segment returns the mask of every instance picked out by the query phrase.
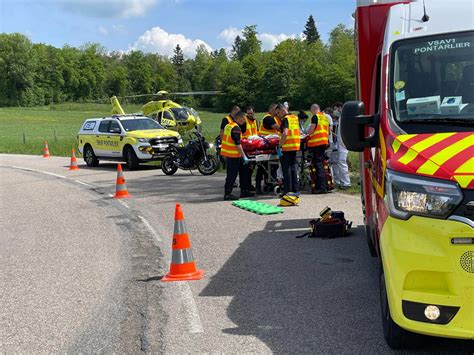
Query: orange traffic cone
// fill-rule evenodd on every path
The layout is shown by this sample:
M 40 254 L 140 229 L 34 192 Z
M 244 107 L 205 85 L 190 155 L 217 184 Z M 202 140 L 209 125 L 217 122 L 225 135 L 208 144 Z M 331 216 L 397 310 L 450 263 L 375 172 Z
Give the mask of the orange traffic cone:
M 72 149 L 72 153 L 71 157 L 69 170 L 79 170 L 78 164 L 77 161 L 75 154 L 75 151 L 73 147 Z
M 126 185 L 125 180 L 120 162 L 118 165 L 117 172 L 116 188 L 116 192 L 113 198 L 128 198 L 132 196 L 128 194 L 128 191 Z
M 176 281 L 199 280 L 203 278 L 204 271 L 196 268 L 189 239 L 184 220 L 182 209 L 180 204 L 176 204 L 175 215 L 175 221 L 172 248 L 172 259 L 169 273 L 160 280 L 164 282 L 171 281 Z
M 47 141 L 45 141 L 45 146 L 43 150 L 43 158 L 49 158 L 50 156 L 48 145 Z

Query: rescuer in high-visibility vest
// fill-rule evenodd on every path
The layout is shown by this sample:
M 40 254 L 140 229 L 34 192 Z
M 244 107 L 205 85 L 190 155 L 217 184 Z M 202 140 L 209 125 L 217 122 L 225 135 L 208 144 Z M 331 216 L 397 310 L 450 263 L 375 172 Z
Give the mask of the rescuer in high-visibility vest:
M 244 152 L 241 143 L 242 132 L 240 127 L 245 123 L 245 117 L 244 113 L 239 111 L 235 114 L 234 121 L 226 125 L 224 129 L 221 150 L 221 155 L 227 158 L 227 173 L 225 182 L 224 201 L 240 199 L 232 194 L 232 191 L 238 174 L 239 176 L 240 187 L 241 191 L 240 196 L 242 198 L 254 196 L 254 193 L 250 192 L 248 188 L 248 176 L 247 178 L 248 169 L 247 165 L 249 161 Z
M 245 132 L 242 133 L 242 138 L 247 138 L 253 136 L 258 136 L 258 123 L 255 117 L 254 107 L 250 105 L 246 107 L 245 126 Z M 252 185 L 252 176 L 256 166 L 255 162 L 247 164 L 248 170 L 247 174 L 248 178 L 248 185 L 249 191 L 254 192 L 256 191 L 256 187 Z M 242 131 L 244 129 L 241 127 Z
M 328 118 L 324 113 L 320 111 L 320 107 L 316 104 L 311 104 L 311 111 L 313 114 L 310 125 L 308 129 L 308 134 L 307 147 L 312 151 L 312 164 L 316 171 L 317 178 L 315 187 L 312 191 L 312 193 L 319 194 L 324 194 L 328 192 L 326 173 L 325 174 L 323 163 L 325 151 L 329 146 L 329 138 L 330 122 Z
M 280 132 L 280 128 L 281 122 L 280 118 L 276 115 L 276 110 L 277 104 L 272 103 L 269 107 L 268 111 L 265 115 L 260 126 L 259 131 L 259 135 L 265 136 L 268 135 L 275 134 L 279 134 Z
M 259 136 L 266 136 L 272 134 L 279 134 L 281 121 L 276 115 L 276 110 L 277 104 L 273 103 L 269 105 L 268 112 L 264 115 L 263 119 L 260 123 L 259 128 Z M 262 181 L 268 181 L 269 177 L 267 172 L 263 166 L 258 166 L 256 174 L 256 192 L 260 195 L 264 193 L 262 186 Z M 276 179 L 277 171 L 279 166 L 271 165 L 270 171 L 272 178 Z
M 255 117 L 254 112 L 254 107 L 249 105 L 246 109 L 245 124 L 245 128 L 246 128 L 245 132 L 242 133 L 242 138 L 247 138 L 251 136 L 257 136 L 258 134 L 258 123 Z
M 224 130 L 227 124 L 228 124 L 235 120 L 235 115 L 239 112 L 241 111 L 239 106 L 235 105 L 231 108 L 231 112 L 226 116 L 222 119 L 220 127 L 220 137 L 222 142 Z
M 281 135 L 279 144 L 279 148 L 280 161 L 283 174 L 284 190 L 285 195 L 299 195 L 299 186 L 297 172 L 297 164 L 296 155 L 300 148 L 300 134 L 298 116 L 289 113 L 284 105 L 278 105 L 276 111 L 277 116 L 281 119 L 281 128 L 280 126 Z

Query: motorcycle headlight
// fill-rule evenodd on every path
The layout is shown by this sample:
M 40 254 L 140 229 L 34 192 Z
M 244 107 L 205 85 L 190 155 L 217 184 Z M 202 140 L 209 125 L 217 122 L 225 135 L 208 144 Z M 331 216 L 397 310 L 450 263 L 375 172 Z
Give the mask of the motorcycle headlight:
M 143 143 L 147 143 L 150 141 L 146 138 L 138 138 L 137 141 Z
M 396 173 L 387 169 L 387 192 L 386 196 L 391 216 L 401 219 L 407 219 L 412 215 L 417 215 L 434 218 L 446 218 L 456 207 L 463 199 L 462 193 L 457 184 L 445 181 L 428 178 L 422 178 L 406 174 Z
M 183 140 L 181 136 L 178 136 L 178 144 L 181 145 L 183 144 Z

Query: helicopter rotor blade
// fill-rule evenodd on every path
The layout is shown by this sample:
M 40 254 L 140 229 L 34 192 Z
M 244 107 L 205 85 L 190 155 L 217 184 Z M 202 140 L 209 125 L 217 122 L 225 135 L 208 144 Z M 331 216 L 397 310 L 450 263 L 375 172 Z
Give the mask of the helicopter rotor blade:
M 224 94 L 223 92 L 219 91 L 192 91 L 188 92 L 171 92 L 167 94 L 173 95 L 184 96 L 203 95 L 220 95 Z

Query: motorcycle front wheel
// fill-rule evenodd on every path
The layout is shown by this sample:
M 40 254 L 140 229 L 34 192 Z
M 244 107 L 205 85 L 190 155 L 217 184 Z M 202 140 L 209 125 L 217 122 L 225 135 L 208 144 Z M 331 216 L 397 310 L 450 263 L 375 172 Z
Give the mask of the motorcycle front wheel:
M 161 168 L 164 174 L 169 175 L 173 175 L 178 169 L 178 168 L 175 163 L 175 160 L 173 156 L 169 155 L 170 156 L 166 156 L 161 163 Z
M 211 175 L 215 173 L 218 169 L 219 168 L 219 164 L 217 158 L 213 156 L 207 155 L 208 156 L 204 157 L 198 162 L 197 167 L 199 172 L 203 175 Z

